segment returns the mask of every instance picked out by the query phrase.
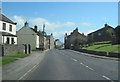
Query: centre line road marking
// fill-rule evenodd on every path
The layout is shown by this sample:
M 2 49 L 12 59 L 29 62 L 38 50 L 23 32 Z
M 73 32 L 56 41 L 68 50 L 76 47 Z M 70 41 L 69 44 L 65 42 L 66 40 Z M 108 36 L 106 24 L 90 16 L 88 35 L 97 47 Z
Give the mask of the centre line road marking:
M 79 61 L 73 58 L 70 58 L 74 61 Z

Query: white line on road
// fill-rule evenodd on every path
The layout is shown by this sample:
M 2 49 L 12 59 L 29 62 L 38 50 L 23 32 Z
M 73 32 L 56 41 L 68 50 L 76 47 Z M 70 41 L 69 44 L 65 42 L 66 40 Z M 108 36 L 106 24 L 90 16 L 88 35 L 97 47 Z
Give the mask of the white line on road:
M 102 77 L 106 79 L 112 81 L 110 82 L 115 82 L 113 81 L 109 78 L 103 75 Z
M 29 70 L 21 77 L 17 80 L 22 80 L 22 78 L 23 78 L 30 72 L 38 65 L 33 66 L 30 70 Z
M 73 58 L 70 58 L 74 61 L 79 61 Z

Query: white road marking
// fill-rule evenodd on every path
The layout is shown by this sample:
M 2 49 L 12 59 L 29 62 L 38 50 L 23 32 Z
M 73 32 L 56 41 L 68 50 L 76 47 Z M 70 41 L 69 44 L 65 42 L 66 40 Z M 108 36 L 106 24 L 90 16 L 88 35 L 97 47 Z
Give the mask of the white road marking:
M 22 80 L 22 78 L 23 78 L 30 72 L 38 65 L 33 66 L 30 70 L 29 70 L 21 77 L 17 80 Z
M 93 69 L 88 66 L 86 66 L 87 68 L 93 71 Z
M 70 58 L 74 61 L 79 61 L 73 58 Z
M 109 78 L 103 75 L 102 77 L 106 79 L 112 81 L 110 82 L 115 82 L 113 81 Z
M 84 66 L 87 66 L 81 62 L 80 64 Z
M 102 77 L 108 80 L 112 80 L 111 79 L 103 75 Z

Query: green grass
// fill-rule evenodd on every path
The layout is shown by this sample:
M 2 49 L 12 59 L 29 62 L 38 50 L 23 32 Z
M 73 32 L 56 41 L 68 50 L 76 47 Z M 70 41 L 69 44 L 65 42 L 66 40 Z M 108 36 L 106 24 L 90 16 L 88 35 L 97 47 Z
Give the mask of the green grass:
M 23 58 L 29 56 L 28 54 L 18 53 L 15 54 L 5 55 L 5 57 L 12 57 Z
M 100 45 L 96 45 L 90 46 L 85 49 L 89 50 L 98 51 L 109 52 L 120 53 L 120 45 L 116 45 L 108 44 L 102 44 Z
M 18 59 L 13 58 L 9 58 L 1 57 L 0 59 L 2 59 L 2 63 L 0 63 L 0 65 L 4 65 L 15 61 Z

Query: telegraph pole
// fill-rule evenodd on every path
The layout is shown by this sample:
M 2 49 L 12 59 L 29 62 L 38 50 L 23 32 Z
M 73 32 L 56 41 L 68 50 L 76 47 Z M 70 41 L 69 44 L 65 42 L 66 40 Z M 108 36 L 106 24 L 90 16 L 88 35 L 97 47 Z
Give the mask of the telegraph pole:
M 44 49 L 44 36 L 45 28 L 45 24 L 43 24 L 43 51 Z

